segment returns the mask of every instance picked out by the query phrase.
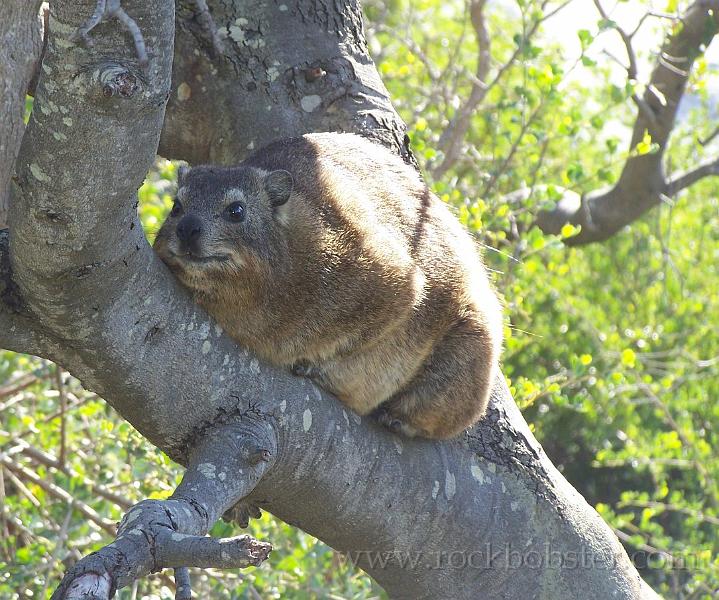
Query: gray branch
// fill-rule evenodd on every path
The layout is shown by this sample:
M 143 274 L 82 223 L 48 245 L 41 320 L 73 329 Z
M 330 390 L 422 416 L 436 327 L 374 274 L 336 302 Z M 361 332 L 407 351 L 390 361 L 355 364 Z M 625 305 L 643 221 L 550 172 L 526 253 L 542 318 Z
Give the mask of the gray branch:
M 719 30 L 719 0 L 698 0 L 689 7 L 681 19 L 682 26 L 667 37 L 642 97 L 635 99 L 639 107 L 629 148 L 634 149 L 648 131 L 658 151 L 628 158 L 616 185 L 608 189 L 591 191 L 585 195 L 582 202 L 571 200 L 560 202 L 555 209 L 539 213 L 535 223 L 546 233 L 558 234 L 565 223 L 583 227 L 577 235 L 565 240 L 566 245 L 579 245 L 605 240 L 668 198 L 703 177 L 718 174 L 715 162 L 700 166 L 689 173 L 667 180 L 663 167 L 664 154 L 675 123 L 677 111 L 695 60 L 709 44 Z
M 719 176 L 719 158 L 715 158 L 701 164 L 694 168 L 674 176 L 668 180 L 665 192 L 665 196 L 672 197 L 682 190 L 690 186 L 704 178 L 710 176 Z
M 192 450 L 188 469 L 174 496 L 166 501 L 146 500 L 130 508 L 120 523 L 115 541 L 76 563 L 67 573 L 53 596 L 53 600 L 93 597 L 103 600 L 112 597 L 115 590 L 129 585 L 138 578 L 164 568 L 202 567 L 207 568 L 242 568 L 260 565 L 268 556 L 272 546 L 246 535 L 222 539 L 209 538 L 204 535 L 218 517 L 234 503 L 238 497 L 246 495 L 269 467 L 267 462 L 252 462 L 242 450 L 245 440 L 258 437 L 266 438 L 263 421 L 245 422 L 235 419 L 230 423 L 214 428 Z M 221 477 L 219 473 L 234 474 L 245 471 L 246 477 Z M 184 588 L 190 584 L 181 573 Z
M 0 63 L 3 69 L 0 78 L 0 165 L 0 229 L 5 228 L 9 199 L 9 184 L 24 129 L 25 96 L 36 74 L 42 48 L 42 35 L 38 14 L 40 6 L 40 1 L 18 0 L 4 0 L 0 4 Z
M 202 538 L 215 520 L 240 502 L 240 515 L 263 508 L 325 541 L 373 576 L 393 599 L 457 598 L 648 599 L 657 597 L 643 583 L 614 534 L 553 467 L 533 437 L 500 377 L 486 418 L 462 438 L 444 443 L 400 438 L 349 411 L 310 382 L 266 365 L 239 347 L 188 298 L 145 241 L 136 212 L 136 191 L 154 158 L 169 90 L 174 17 L 171 4 L 160 0 L 125 2 L 126 10 L 141 22 L 150 61 L 145 75 L 134 70 L 134 49 L 119 28 L 106 27 L 90 49 L 76 44 L 74 33 L 95 2 L 53 1 L 48 49 L 33 111 L 17 164 L 17 193 L 10 210 L 9 262 L 12 281 L 36 327 L 62 342 L 61 350 L 49 354 L 109 403 L 158 448 L 189 468 L 171 500 L 143 503 L 128 512 L 113 544 L 80 562 L 64 581 L 55 598 L 108 598 L 114 589 L 157 567 L 216 563 L 219 542 Z M 196 70 L 215 99 L 185 105 L 166 121 L 165 140 L 175 140 L 177 153 L 228 162 L 273 135 L 296 135 L 310 128 L 352 128 L 382 117 L 388 144 L 402 128 L 366 52 L 356 2 L 337 3 L 318 13 L 315 3 L 301 0 L 286 10 L 267 2 L 261 21 L 242 23 L 228 33 L 240 62 L 220 67 L 201 62 Z M 249 540 L 228 542 L 235 553 L 222 566 L 263 559 L 267 548 Z M 179 74 L 202 41 L 184 31 L 178 32 Z M 214 18 L 226 9 L 237 19 L 255 13 L 239 1 L 209 3 Z M 236 92 L 257 75 L 256 106 L 272 109 L 247 108 L 247 96 Z M 356 104 L 333 93 L 347 83 L 362 91 Z M 311 94 L 312 77 L 331 73 L 327 86 Z M 204 120 L 222 105 L 225 112 L 215 130 Z M 185 128 L 196 126 L 199 145 L 191 151 Z M 260 73 L 249 56 L 270 51 Z M 287 78 L 276 84 L 278 106 L 272 102 L 274 68 Z M 340 37 L 328 56 L 326 43 L 312 39 Z M 302 79 L 300 65 L 322 67 Z M 181 84 L 196 81 L 180 78 L 172 96 L 178 101 Z

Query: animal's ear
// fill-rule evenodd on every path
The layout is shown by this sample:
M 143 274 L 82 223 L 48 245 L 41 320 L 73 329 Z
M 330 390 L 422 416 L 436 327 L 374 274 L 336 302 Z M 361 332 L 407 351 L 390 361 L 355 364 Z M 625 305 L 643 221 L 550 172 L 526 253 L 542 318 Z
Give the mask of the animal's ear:
M 276 170 L 271 172 L 265 177 L 264 186 L 273 207 L 277 207 L 283 205 L 289 200 L 293 187 L 294 183 L 292 175 L 287 170 Z
M 188 174 L 190 170 L 190 167 L 186 165 L 182 165 L 178 167 L 177 176 L 177 185 L 178 189 L 184 185 Z

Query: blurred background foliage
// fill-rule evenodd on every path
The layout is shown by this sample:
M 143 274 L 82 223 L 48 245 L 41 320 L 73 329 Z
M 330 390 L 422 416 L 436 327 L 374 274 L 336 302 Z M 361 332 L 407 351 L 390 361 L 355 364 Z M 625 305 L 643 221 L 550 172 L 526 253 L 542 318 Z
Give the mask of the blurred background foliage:
M 554 463 L 613 527 L 649 583 L 669 599 L 716 599 L 719 588 L 719 297 L 719 189 L 716 180 L 706 178 L 605 243 L 573 249 L 531 227 L 534 213 L 556 201 L 563 187 L 582 193 L 612 183 L 629 153 L 628 140 L 635 109 L 629 99 L 639 83 L 617 77 L 616 58 L 601 42 L 616 35 L 615 22 L 590 16 L 585 29 L 561 19 L 560 3 L 532 0 L 487 2 L 485 17 L 491 40 L 490 86 L 472 114 L 458 157 L 448 165 L 442 152 L 444 131 L 471 94 L 477 66 L 477 48 L 468 5 L 460 0 L 370 0 L 364 4 L 370 48 L 397 107 L 409 126 L 413 149 L 431 186 L 478 238 L 506 306 L 504 371 L 520 408 Z M 123 511 L 136 500 L 168 496 L 180 478 L 181 470 L 153 448 L 100 399 L 52 364 L 26 356 L 0 351 L 0 598 L 48 598 L 66 563 L 108 542 Z M 377 585 L 316 539 L 265 515 L 249 527 L 252 534 L 275 544 L 271 560 L 260 568 L 232 573 L 194 572 L 195 594 L 201 598 L 367 599 L 385 597 Z M 698 61 L 668 153 L 668 171 L 691 167 L 718 147 L 702 142 L 717 125 L 717 67 L 704 58 Z M 160 159 L 139 192 L 141 217 L 151 240 L 172 202 L 176 165 Z M 174 597 L 168 574 L 158 574 L 117 595 L 122 599 Z M 650 18 L 644 27 L 651 44 L 638 53 L 646 75 L 668 23 Z M 588 0 L 574 0 L 588 16 L 593 9 Z M 222 522 L 212 533 L 227 536 L 231 528 Z M 634 2 L 646 13 L 648 2 Z

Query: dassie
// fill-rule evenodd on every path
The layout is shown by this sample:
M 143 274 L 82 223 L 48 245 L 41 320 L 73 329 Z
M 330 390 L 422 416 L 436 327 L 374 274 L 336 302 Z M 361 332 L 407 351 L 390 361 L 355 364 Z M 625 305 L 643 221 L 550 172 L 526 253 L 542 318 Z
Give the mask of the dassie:
M 235 167 L 203 166 L 180 170 L 176 202 L 154 241 L 159 256 L 232 338 L 269 362 L 309 376 L 359 415 L 373 413 L 393 430 L 431 438 L 451 438 L 478 420 L 485 410 L 501 350 L 502 312 L 474 241 L 442 201 L 427 188 L 417 171 L 389 150 L 353 134 L 321 133 L 276 141 Z

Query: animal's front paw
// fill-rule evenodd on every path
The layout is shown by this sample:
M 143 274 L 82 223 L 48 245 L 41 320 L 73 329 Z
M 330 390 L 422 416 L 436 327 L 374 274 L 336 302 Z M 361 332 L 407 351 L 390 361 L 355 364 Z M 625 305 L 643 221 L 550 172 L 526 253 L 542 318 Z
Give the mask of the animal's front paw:
M 300 360 L 293 364 L 291 368 L 291 372 L 296 376 L 302 377 L 315 378 L 319 375 L 319 369 L 311 364 L 309 361 L 304 360 Z
M 242 528 L 247 528 L 249 524 L 250 518 L 259 519 L 262 515 L 261 510 L 255 505 L 250 502 L 242 500 L 238 502 L 221 516 L 224 521 L 229 523 L 233 522 L 237 524 Z

